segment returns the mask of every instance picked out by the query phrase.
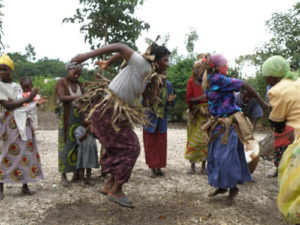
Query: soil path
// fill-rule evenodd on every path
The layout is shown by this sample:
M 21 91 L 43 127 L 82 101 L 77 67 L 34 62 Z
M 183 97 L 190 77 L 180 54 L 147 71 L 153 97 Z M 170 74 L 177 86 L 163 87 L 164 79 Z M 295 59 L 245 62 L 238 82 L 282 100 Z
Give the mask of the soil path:
M 281 225 L 285 224 L 277 208 L 276 201 L 278 190 L 276 177 L 271 179 L 266 177 L 267 173 L 274 167 L 271 161 L 261 160 L 253 175 L 253 182 L 240 186 L 240 192 L 236 204 L 230 207 L 225 206 L 225 195 L 211 199 L 206 196 L 214 190 L 207 183 L 207 176 L 198 174 L 194 175 L 188 175 L 189 163 L 183 157 L 186 140 L 186 130 L 177 125 L 171 125 L 168 134 L 168 160 L 164 178 L 149 178 L 150 171 L 145 164 L 143 147 L 129 183 L 125 185 L 125 191 L 132 200 L 136 207 L 135 209 L 129 209 L 123 208 L 109 201 L 98 192 L 104 180 L 99 177 L 100 173 L 98 169 L 93 170 L 92 176 L 96 182 L 95 186 L 82 187 L 77 183 L 66 189 L 59 184 L 60 178 L 57 168 L 57 130 L 37 130 L 38 145 L 43 165 L 44 174 L 46 178 L 44 181 L 31 184 L 32 189 L 36 191 L 35 195 L 29 197 L 20 195 L 20 185 L 5 185 L 5 197 L 0 203 L 0 225 L 43 224 L 76 224 L 118 225 L 122 224 L 137 225 L 196 224 L 224 225 L 228 224 L 255 225 Z M 142 144 L 142 130 L 136 130 Z M 264 135 L 255 135 L 259 140 Z

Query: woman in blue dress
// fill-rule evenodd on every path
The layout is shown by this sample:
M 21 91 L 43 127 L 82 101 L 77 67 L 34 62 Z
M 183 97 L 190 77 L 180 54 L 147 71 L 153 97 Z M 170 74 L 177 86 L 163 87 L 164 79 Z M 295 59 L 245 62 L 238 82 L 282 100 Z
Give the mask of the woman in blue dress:
M 209 185 L 217 188 L 214 192 L 209 195 L 210 197 L 225 193 L 230 189 L 229 195 L 227 201 L 228 206 L 233 204 L 239 190 L 236 184 L 241 184 L 252 180 L 247 165 L 243 143 L 247 143 L 247 140 L 253 139 L 253 128 L 250 121 L 245 118 L 241 111 L 241 108 L 236 105 L 235 100 L 234 92 L 239 91 L 242 87 L 250 93 L 265 110 L 269 105 L 264 102 L 251 85 L 240 80 L 227 76 L 228 70 L 227 61 L 222 55 L 216 54 L 207 57 L 204 61 L 206 61 L 203 83 L 203 87 L 206 91 L 209 107 L 209 111 L 214 117 L 207 125 L 210 137 L 207 160 L 208 166 L 208 177 Z

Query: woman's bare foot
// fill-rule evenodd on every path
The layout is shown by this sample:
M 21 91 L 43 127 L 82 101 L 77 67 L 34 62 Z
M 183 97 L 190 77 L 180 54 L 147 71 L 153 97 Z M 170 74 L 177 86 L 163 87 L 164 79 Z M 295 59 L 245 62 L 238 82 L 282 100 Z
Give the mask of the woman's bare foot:
M 60 184 L 64 187 L 68 187 L 72 184 L 67 180 L 66 174 L 64 173 L 62 173 Z
M 191 163 L 191 168 L 188 172 L 188 174 L 195 174 L 196 173 L 195 164 L 196 163 Z
M 75 182 L 80 180 L 80 176 L 78 171 L 76 171 L 75 173 L 74 171 L 71 181 L 74 182 Z
M 203 175 L 207 175 L 207 170 L 204 168 L 202 168 L 200 173 Z
M 155 178 L 157 176 L 156 171 L 156 169 L 151 169 L 151 174 L 148 176 L 151 178 Z
M 271 174 L 268 174 L 267 177 L 272 178 L 279 176 L 278 175 L 278 166 L 275 171 Z
M 238 194 L 239 190 L 237 187 L 235 188 L 231 188 L 229 194 L 227 201 L 227 202 L 226 204 L 230 206 L 231 205 L 233 205 Z
M 125 194 L 122 190 L 122 186 L 124 185 L 119 183 L 115 180 L 113 185 L 111 187 L 108 193 L 108 195 L 112 196 L 113 197 L 119 199 L 125 196 Z
M 104 194 L 108 194 L 115 181 L 115 179 L 111 176 L 105 183 L 102 187 L 101 186 L 100 192 Z
M 156 173 L 157 176 L 163 176 L 164 174 L 164 172 L 159 168 L 157 168 L 155 173 Z
M 26 195 L 33 195 L 34 193 L 34 192 L 30 190 L 27 184 L 23 184 L 22 189 L 22 193 Z
M 202 165 L 201 174 L 203 175 L 207 175 L 206 165 L 206 161 L 202 161 Z
M 227 189 L 219 188 L 217 189 L 213 192 L 208 195 L 209 197 L 213 197 L 219 195 L 219 194 L 223 194 L 227 192 Z

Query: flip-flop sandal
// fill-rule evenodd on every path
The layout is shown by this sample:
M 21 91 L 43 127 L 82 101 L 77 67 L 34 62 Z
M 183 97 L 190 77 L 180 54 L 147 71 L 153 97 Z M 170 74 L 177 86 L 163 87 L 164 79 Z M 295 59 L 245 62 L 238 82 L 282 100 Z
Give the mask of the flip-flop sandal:
M 109 199 L 109 200 L 118 204 L 123 207 L 133 208 L 135 207 L 132 203 L 127 196 L 125 196 L 119 199 L 117 199 L 109 195 L 106 195 L 107 199 Z

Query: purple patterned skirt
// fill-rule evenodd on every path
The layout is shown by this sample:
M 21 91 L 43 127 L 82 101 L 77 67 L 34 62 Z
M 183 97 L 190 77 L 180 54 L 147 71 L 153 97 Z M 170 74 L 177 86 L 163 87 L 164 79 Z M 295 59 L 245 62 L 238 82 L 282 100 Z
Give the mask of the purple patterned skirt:
M 37 147 L 35 135 L 31 123 L 28 118 L 26 126 L 27 141 L 21 140 L 16 124 L 14 117 L 13 112 L 6 112 L 5 116 L 0 124 L 0 183 L 27 183 L 36 181 L 40 180 L 44 178 L 41 165 L 40 156 Z
M 121 129 L 117 133 L 113 128 L 111 122 L 111 118 L 113 113 L 113 109 L 109 109 L 99 120 L 99 118 L 102 112 L 102 108 L 98 108 L 92 115 L 92 123 L 95 135 L 102 145 L 106 150 L 102 158 L 102 173 L 105 174 L 110 173 L 115 179 L 119 183 L 124 183 L 128 181 L 136 161 L 139 155 L 140 151 L 140 146 L 139 141 L 137 136 L 131 127 L 127 124 L 117 122 L 117 126 Z

